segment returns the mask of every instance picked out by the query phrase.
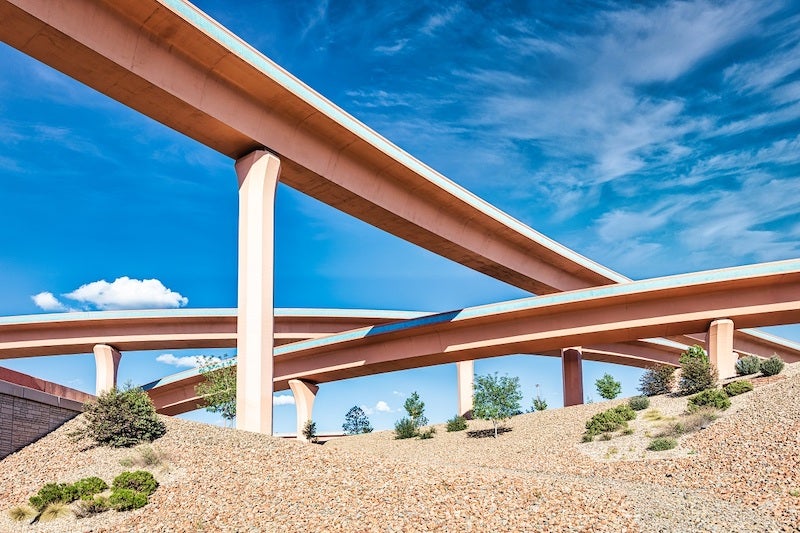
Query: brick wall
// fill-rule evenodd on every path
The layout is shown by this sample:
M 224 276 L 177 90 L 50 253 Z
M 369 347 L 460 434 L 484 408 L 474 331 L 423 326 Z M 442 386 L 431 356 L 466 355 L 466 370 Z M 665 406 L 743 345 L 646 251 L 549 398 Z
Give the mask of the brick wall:
M 39 439 L 82 412 L 82 403 L 77 401 L 4 381 L 0 381 L 0 459 Z

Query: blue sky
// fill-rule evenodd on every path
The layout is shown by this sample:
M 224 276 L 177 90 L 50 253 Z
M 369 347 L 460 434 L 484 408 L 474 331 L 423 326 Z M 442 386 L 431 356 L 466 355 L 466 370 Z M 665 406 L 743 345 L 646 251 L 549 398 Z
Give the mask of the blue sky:
M 422 161 L 546 235 L 634 279 L 800 256 L 800 5 L 796 2 L 521 2 L 404 4 L 376 2 L 203 2 L 197 5 L 326 97 Z M 0 54 L 0 256 L 0 316 L 58 310 L 172 306 L 235 307 L 236 299 L 237 184 L 231 161 L 2 44 Z M 392 309 L 441 311 L 518 297 L 526 293 L 423 251 L 281 185 L 277 199 L 275 306 Z M 406 395 L 418 390 L 433 421 L 443 421 L 455 412 L 455 367 L 451 365 L 322 385 L 314 410 L 320 429 L 339 430 L 345 411 L 355 403 L 370 408 L 375 427 L 390 428 Z M 561 405 L 559 359 L 518 356 L 477 362 L 476 371 L 519 375 L 528 408 L 537 382 L 551 406 Z M 6 360 L 3 365 L 89 391 L 95 386 L 91 356 Z M 182 369 L 173 364 L 200 351 L 125 354 L 120 378 L 142 383 Z M 618 366 L 585 364 L 586 395 L 595 395 L 592 382 L 607 370 L 622 380 L 626 396 L 634 393 L 640 372 Z M 275 431 L 293 431 L 293 406 L 277 405 Z M 773 331 L 799 341 L 798 327 L 783 327 Z

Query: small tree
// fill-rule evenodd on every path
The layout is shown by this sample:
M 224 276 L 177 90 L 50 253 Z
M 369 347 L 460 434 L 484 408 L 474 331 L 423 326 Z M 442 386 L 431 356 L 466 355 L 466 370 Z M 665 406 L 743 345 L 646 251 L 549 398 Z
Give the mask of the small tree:
M 681 365 L 681 373 L 679 385 L 679 394 L 686 395 L 697 393 L 714 386 L 717 376 L 716 370 L 711 364 L 708 356 L 703 348 L 698 345 L 694 345 L 681 354 L 679 361 Z
M 542 411 L 546 410 L 548 406 L 547 402 L 541 397 L 540 392 L 540 385 L 536 383 L 536 395 L 533 400 L 531 410 L 528 412 Z
M 610 374 L 606 373 L 595 382 L 598 393 L 601 397 L 607 400 L 611 400 L 617 397 L 622 392 L 621 383 L 613 378 Z
M 225 421 L 226 425 L 234 420 L 236 416 L 236 382 L 237 368 L 233 364 L 233 360 L 226 357 L 222 359 L 206 357 L 199 368 L 200 374 L 204 377 L 204 381 L 195 386 L 195 391 L 203 400 L 203 408 L 212 413 L 219 413 Z
M 317 442 L 316 423 L 309 419 L 306 422 L 303 428 L 302 433 L 306 440 L 310 442 Z
M 497 437 L 498 423 L 511 417 L 514 413 L 519 411 L 522 394 L 520 390 L 519 378 L 506 376 L 498 377 L 496 373 L 483 376 L 476 376 L 474 386 L 473 411 L 474 416 L 478 418 L 492 421 L 494 428 L 494 437 Z
M 373 428 L 370 423 L 368 418 L 363 409 L 357 406 L 353 406 L 347 413 L 345 417 L 345 421 L 342 428 L 345 433 L 349 435 L 368 433 L 372 432 Z
M 404 407 L 414 425 L 418 428 L 427 424 L 428 420 L 424 415 L 424 410 L 425 404 L 421 400 L 416 390 L 404 403 Z
M 639 390 L 643 396 L 652 396 L 671 393 L 674 382 L 674 376 L 675 368 L 667 365 L 660 365 L 652 367 L 646 369 L 640 379 Z

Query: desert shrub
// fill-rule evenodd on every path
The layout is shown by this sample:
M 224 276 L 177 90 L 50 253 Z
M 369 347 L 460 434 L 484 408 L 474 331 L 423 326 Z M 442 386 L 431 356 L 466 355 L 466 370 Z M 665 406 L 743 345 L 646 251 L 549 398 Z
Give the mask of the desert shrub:
M 462 431 L 467 429 L 467 421 L 463 416 L 457 415 L 447 421 L 446 430 L 448 432 L 453 432 Z
M 77 508 L 73 510 L 73 511 L 77 518 L 86 518 L 107 511 L 111 508 L 111 505 L 108 498 L 101 496 L 95 496 L 95 498 L 85 499 L 79 502 Z
M 736 371 L 738 375 L 748 375 L 758 373 L 760 370 L 761 361 L 758 357 L 754 356 L 748 356 L 738 360 L 736 363 Z
M 663 394 L 667 394 L 671 392 L 674 382 L 674 376 L 675 368 L 670 366 L 662 365 L 653 367 L 649 368 L 648 367 L 640 379 L 639 390 L 643 396 L 653 396 Z
M 716 370 L 711 364 L 707 354 L 703 348 L 698 345 L 694 345 L 681 355 L 679 359 L 681 366 L 681 375 L 678 388 L 681 395 L 686 395 L 693 394 L 708 389 L 714 385 L 716 381 Z
M 677 442 L 675 439 L 663 437 L 659 437 L 652 440 L 650 444 L 647 448 L 647 450 L 654 451 L 662 451 L 672 449 L 677 446 Z
M 753 390 L 753 385 L 751 381 L 745 380 L 738 380 L 727 384 L 724 388 L 725 393 L 730 397 L 745 393 Z
M 163 421 L 159 419 L 152 402 L 147 394 L 141 389 L 128 385 L 123 389 L 112 388 L 85 405 L 84 415 L 85 419 L 85 426 L 72 434 L 78 438 L 91 437 L 97 444 L 115 447 L 128 447 L 144 442 L 150 442 L 164 435 L 166 429 Z
M 131 472 L 123 472 L 114 479 L 112 485 L 112 490 L 116 491 L 120 489 L 129 489 L 149 495 L 153 493 L 158 486 L 158 483 L 150 472 L 142 470 Z
M 79 498 L 84 499 L 95 495 L 107 489 L 108 485 L 103 480 L 98 477 L 88 477 L 90 478 L 85 478 L 78 481 L 73 484 Z
M 621 405 L 596 414 L 590 420 L 586 422 L 586 430 L 585 434 L 593 437 L 600 434 L 613 432 L 627 427 L 627 421 L 635 419 L 637 414 L 627 405 Z
M 418 434 L 418 427 L 411 418 L 404 417 L 395 423 L 395 439 L 407 439 L 416 437 Z
M 311 420 L 307 420 L 303 428 L 302 433 L 306 440 L 313 442 L 317 441 L 316 427 L 316 423 Z
M 761 373 L 765 376 L 771 376 L 779 374 L 783 370 L 784 366 L 784 362 L 776 355 L 774 355 L 768 359 L 761 361 L 760 365 L 760 369 Z
M 47 505 L 39 514 L 37 518 L 39 522 L 48 522 L 69 516 L 71 514 L 71 510 L 67 502 L 54 502 Z
M 538 395 L 532 400 L 532 409 L 528 412 L 542 411 L 546 410 L 548 406 L 547 401 L 543 398 Z
M 73 485 L 64 483 L 48 483 L 41 488 L 36 495 L 29 498 L 30 505 L 40 512 L 44 510 L 50 503 L 71 503 L 79 498 L 78 492 Z
M 613 437 L 614 436 L 610 433 L 602 433 L 600 436 L 600 440 L 607 441 L 611 440 Z
M 724 390 L 720 389 L 707 389 L 693 396 L 688 399 L 688 408 L 691 413 L 700 407 L 709 406 L 721 410 L 729 408 L 731 404 L 730 400 Z
M 650 400 L 645 396 L 636 396 L 629 399 L 628 404 L 631 409 L 635 411 L 640 411 L 648 408 L 650 404 Z
M 34 510 L 29 507 L 25 506 L 16 506 L 8 511 L 8 515 L 11 520 L 21 522 L 32 518 L 37 514 Z
M 131 489 L 121 488 L 114 490 L 109 498 L 109 503 L 112 508 L 118 511 L 126 511 L 140 508 L 147 504 L 148 500 L 146 494 Z
M 428 429 L 419 433 L 419 438 L 422 439 L 431 439 L 436 432 L 436 429 L 433 427 L 429 427 Z

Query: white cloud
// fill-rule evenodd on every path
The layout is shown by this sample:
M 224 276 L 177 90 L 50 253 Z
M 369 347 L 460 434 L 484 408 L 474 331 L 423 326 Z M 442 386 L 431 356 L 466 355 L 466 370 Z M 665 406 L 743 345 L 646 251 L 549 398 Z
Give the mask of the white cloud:
M 368 415 L 373 415 L 377 413 L 389 413 L 393 412 L 387 402 L 380 400 L 372 407 L 364 405 L 360 405 L 361 409 Z
M 31 297 L 35 304 L 40 308 L 46 311 L 65 311 L 68 309 L 50 292 L 41 292 Z
M 273 406 L 288 405 L 294 405 L 295 401 L 293 395 L 274 395 L 273 398 Z
M 143 280 L 133 279 L 126 277 L 117 278 L 113 283 L 101 280 L 86 284 L 71 292 L 63 295 L 68 298 L 84 303 L 101 310 L 118 309 L 142 309 L 175 308 L 187 305 L 188 299 L 180 294 L 165 287 L 162 282 L 157 279 L 149 279 Z
M 156 359 L 156 361 L 170 365 L 180 367 L 195 368 L 200 366 L 207 361 L 220 361 L 220 359 L 215 357 L 209 358 L 203 355 L 185 356 L 177 357 L 169 353 L 159 355 Z

